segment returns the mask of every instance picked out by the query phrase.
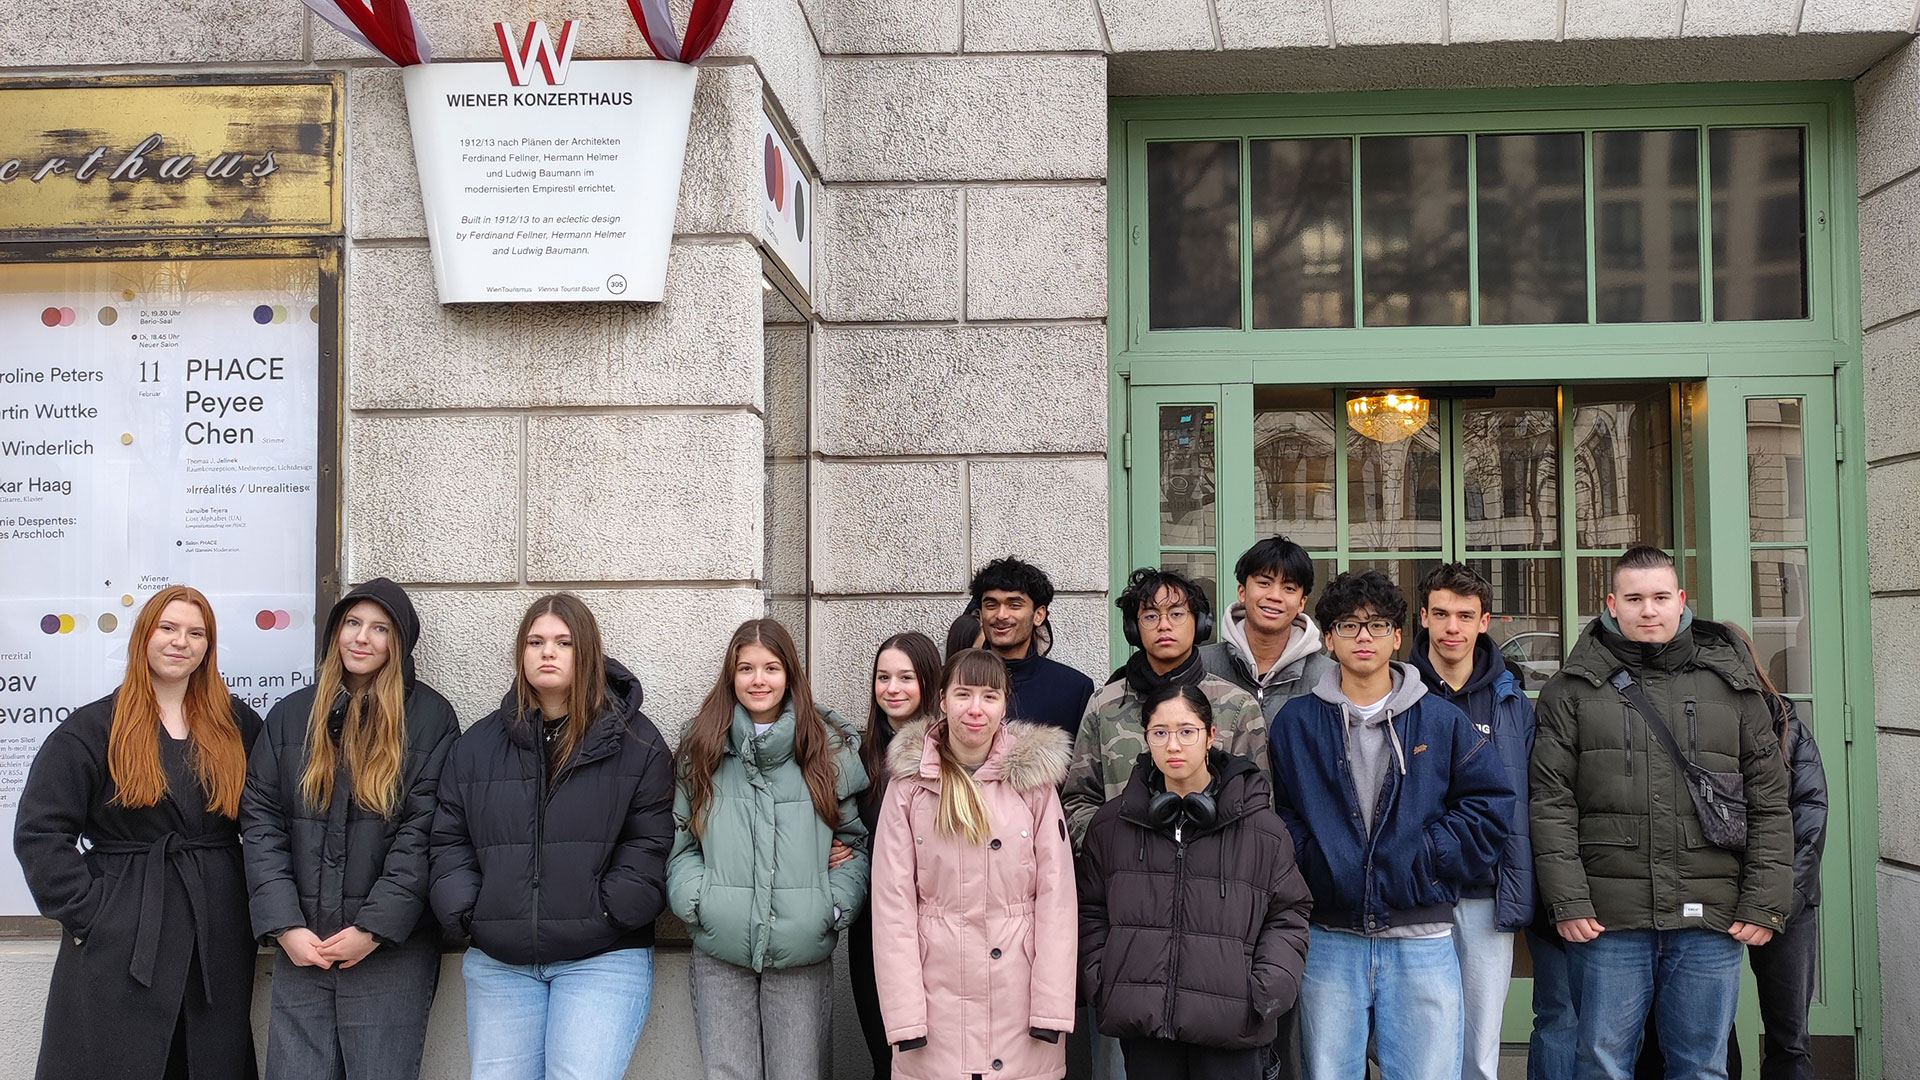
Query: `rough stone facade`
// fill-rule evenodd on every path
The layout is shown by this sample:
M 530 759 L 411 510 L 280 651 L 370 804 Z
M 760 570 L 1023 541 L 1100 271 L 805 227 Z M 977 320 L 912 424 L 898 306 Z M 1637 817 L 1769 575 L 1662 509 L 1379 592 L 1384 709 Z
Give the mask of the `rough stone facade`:
M 418 190 L 414 189 L 400 78 L 289 1 L 141 0 L 119 7 L 45 0 L 32 16 L 0 19 L 4 73 L 348 70 L 342 573 L 351 580 L 387 573 L 412 587 L 427 627 L 419 666 L 471 722 L 496 703 L 510 672 L 509 634 L 528 599 L 554 587 L 582 591 L 605 622 L 611 649 L 640 673 L 660 727 L 676 733 L 707 688 L 731 627 L 768 609 L 806 638 L 821 698 L 859 715 L 873 643 L 902 627 L 940 635 L 959 608 L 970 567 L 1015 552 L 1054 573 L 1057 656 L 1101 677 L 1108 668 L 1107 103 L 1110 95 L 1857 78 L 1872 610 L 1878 647 L 1895 656 L 1920 646 L 1920 557 L 1910 539 L 1920 488 L 1920 435 L 1910 418 L 1919 366 L 1920 65 L 1911 0 L 739 0 L 700 78 L 665 304 L 442 308 L 435 300 Z M 1907 663 L 1879 669 L 1880 908 L 1887 1062 L 1920 1061 L 1920 767 L 1920 686 Z M 763 307 L 757 240 L 761 110 L 783 117 L 822 181 L 812 328 Z M 442 58 L 493 56 L 490 21 L 584 17 L 581 57 L 646 55 L 622 6 L 414 0 Z M 35 939 L 0 946 L 0 1078 L 30 1075 L 53 944 Z M 630 1076 L 697 1077 L 684 947 L 662 947 L 652 1017 Z M 433 1080 L 465 1075 L 464 1001 L 456 960 L 448 960 L 423 1073 Z M 865 1075 L 843 995 L 835 1075 Z

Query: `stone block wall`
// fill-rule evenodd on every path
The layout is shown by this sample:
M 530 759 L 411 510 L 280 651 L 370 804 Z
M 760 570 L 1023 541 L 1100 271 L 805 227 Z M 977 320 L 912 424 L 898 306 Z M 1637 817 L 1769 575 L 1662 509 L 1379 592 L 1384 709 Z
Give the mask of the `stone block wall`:
M 1920 1058 L 1920 936 L 1912 915 L 1920 910 L 1920 735 L 1920 678 L 1901 658 L 1920 641 L 1920 552 L 1912 538 L 1920 515 L 1920 432 L 1912 422 L 1912 408 L 1920 399 L 1920 289 L 1912 255 L 1916 221 L 1920 221 L 1920 46 L 1909 45 L 1872 68 L 1856 84 L 1867 469 L 1869 580 L 1876 689 L 1874 705 L 1880 836 L 1877 893 L 1881 962 L 1884 1057 L 1890 1077 Z

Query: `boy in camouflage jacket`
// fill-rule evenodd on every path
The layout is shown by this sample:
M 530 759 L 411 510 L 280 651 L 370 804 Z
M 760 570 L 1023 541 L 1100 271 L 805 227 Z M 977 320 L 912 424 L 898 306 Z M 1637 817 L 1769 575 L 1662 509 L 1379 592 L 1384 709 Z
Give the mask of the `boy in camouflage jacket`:
M 1110 682 L 1095 693 L 1082 720 L 1061 795 L 1076 851 L 1094 814 L 1103 803 L 1122 794 L 1140 757 L 1148 752 L 1140 713 L 1143 696 L 1158 686 L 1173 683 L 1196 686 L 1211 702 L 1215 719 L 1214 747 L 1252 759 L 1263 772 L 1270 774 L 1266 720 L 1259 705 L 1249 693 L 1203 669 L 1196 643 L 1211 632 L 1213 617 L 1210 602 L 1197 584 L 1177 572 L 1148 568 L 1135 571 L 1116 603 L 1123 615 L 1123 630 L 1136 651 Z

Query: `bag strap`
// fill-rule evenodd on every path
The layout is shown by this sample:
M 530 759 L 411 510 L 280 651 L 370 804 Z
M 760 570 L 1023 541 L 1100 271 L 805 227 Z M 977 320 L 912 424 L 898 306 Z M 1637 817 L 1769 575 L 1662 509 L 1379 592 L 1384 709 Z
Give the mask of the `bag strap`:
M 1688 775 L 1706 771 L 1682 752 L 1664 719 L 1627 668 L 1622 667 L 1613 673 L 1608 681 L 1639 715 L 1673 761 Z

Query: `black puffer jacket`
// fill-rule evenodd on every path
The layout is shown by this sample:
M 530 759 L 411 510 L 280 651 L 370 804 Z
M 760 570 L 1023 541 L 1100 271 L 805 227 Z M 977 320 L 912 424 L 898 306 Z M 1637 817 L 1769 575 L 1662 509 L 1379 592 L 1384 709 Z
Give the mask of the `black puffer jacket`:
M 617 949 L 652 946 L 655 920 L 665 906 L 665 860 L 674 838 L 672 766 L 665 741 L 641 710 L 642 687 L 618 661 L 606 660 L 607 703 L 556 778 L 548 780 L 538 712 L 519 718 L 514 693 L 458 740 L 443 772 L 432 841 L 432 908 L 446 929 L 503 963 L 521 965 L 580 959 Z
M 272 709 L 251 754 L 241 816 L 253 932 L 264 941 L 287 929 L 305 927 L 324 939 L 348 925 L 358 926 L 389 946 L 420 936 L 423 945 L 437 941 L 437 926 L 427 909 L 428 848 L 440 771 L 459 729 L 453 708 L 438 692 L 414 679 L 411 654 L 419 635 L 419 620 L 403 588 L 381 577 L 351 591 L 333 607 L 321 642 L 330 648 L 344 614 L 361 600 L 373 600 L 388 612 L 395 630 L 390 661 L 402 663 L 405 680 L 405 750 L 401 779 L 402 800 L 391 818 L 383 818 L 357 803 L 343 762 L 336 778 L 330 807 L 314 808 L 300 794 L 309 758 L 310 720 L 317 688 L 310 686 L 287 696 Z M 336 748 L 350 698 L 343 688 L 330 708 L 328 721 Z
M 1768 697 L 1776 734 L 1784 732 L 1791 716 L 1790 734 L 1787 739 L 1789 786 L 1788 801 L 1792 819 L 1794 838 L 1793 875 L 1795 894 L 1789 916 L 1798 915 L 1804 907 L 1817 906 L 1821 899 L 1820 870 L 1826 839 L 1829 807 L 1828 786 L 1820 753 L 1812 731 L 1799 717 L 1791 700 Z
M 1278 1016 L 1294 1005 L 1304 968 L 1311 896 L 1295 864 L 1290 834 L 1273 809 L 1268 779 L 1251 760 L 1213 749 L 1208 755 L 1219 816 L 1212 828 L 1183 827 L 1181 838 L 1148 825 L 1147 805 L 1161 784 L 1150 754 L 1142 754 L 1121 797 L 1102 806 L 1091 821 L 1079 864 L 1081 994 L 1093 1002 L 1102 1033 L 1119 1037 L 1168 1039 L 1226 1050 L 1266 1046 L 1278 1036 Z

